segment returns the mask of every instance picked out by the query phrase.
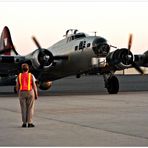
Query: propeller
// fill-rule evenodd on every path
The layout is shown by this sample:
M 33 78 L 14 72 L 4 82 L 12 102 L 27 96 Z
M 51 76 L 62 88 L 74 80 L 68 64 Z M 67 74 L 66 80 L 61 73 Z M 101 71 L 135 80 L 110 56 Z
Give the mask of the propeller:
M 50 65 L 51 64 L 53 60 L 53 56 L 51 52 L 46 49 L 43 49 L 39 43 L 35 36 L 32 36 L 32 39 L 37 47 L 39 51 L 39 59 L 40 63 L 42 63 L 40 66 L 41 70 L 44 66 Z
M 35 36 L 32 36 L 32 38 L 35 44 L 38 48 L 40 50 L 41 54 L 45 55 L 45 52 L 43 51 L 41 46 Z M 68 56 L 64 55 L 66 56 L 61 55 L 63 56 L 54 56 L 54 59 L 57 60 L 68 60 Z M 77 31 L 79 30 L 75 30 L 75 34 Z M 67 32 L 69 31 L 68 29 Z M 71 28 L 70 30 L 72 30 Z
M 44 57 L 45 53 L 43 51 L 41 46 L 35 36 L 32 36 L 32 39 L 39 50 L 39 51 L 42 57 L 43 55 Z
M 131 34 L 129 34 L 128 45 L 128 55 L 126 56 L 128 56 L 131 49 L 133 39 L 133 35 Z M 132 63 L 132 65 L 139 73 L 144 74 L 143 70 L 133 61 L 132 61 L 131 65 Z
M 143 70 L 134 62 L 132 62 L 132 65 L 139 73 L 144 74 Z
M 37 47 L 40 49 L 42 48 L 38 41 L 37 40 L 35 36 L 32 36 L 32 39 Z
M 132 44 L 133 39 L 133 35 L 131 34 L 129 34 L 128 47 L 129 52 L 130 51 Z

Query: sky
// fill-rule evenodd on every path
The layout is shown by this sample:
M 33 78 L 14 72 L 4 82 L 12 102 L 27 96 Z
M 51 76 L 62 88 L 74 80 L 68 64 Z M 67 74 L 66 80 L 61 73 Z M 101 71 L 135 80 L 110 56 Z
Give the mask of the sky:
M 133 33 L 133 44 L 131 49 L 133 53 L 138 54 L 142 53 L 148 49 L 148 2 L 145 0 L 131 0 L 127 1 L 117 0 L 74 0 L 29 0 L 24 1 L 16 0 L 0 0 L 0 28 L 1 32 L 4 26 L 8 26 L 10 30 L 13 42 L 19 54 L 24 55 L 28 54 L 37 48 L 31 38 L 33 34 L 38 40 L 43 48 L 47 48 L 62 39 L 67 29 L 77 29 L 81 32 L 85 32 L 90 35 L 94 35 L 95 30 L 98 36 L 102 36 L 108 40 L 109 44 L 116 46 L 119 48 L 123 47 L 127 47 L 128 41 L 129 33 Z

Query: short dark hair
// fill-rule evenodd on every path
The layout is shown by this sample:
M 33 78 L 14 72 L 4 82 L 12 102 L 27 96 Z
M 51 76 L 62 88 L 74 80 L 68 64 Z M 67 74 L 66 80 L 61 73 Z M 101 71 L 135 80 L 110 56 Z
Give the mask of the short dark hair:
M 29 69 L 29 65 L 27 63 L 23 63 L 25 64 L 22 64 L 22 67 L 21 65 L 23 72 L 27 72 Z

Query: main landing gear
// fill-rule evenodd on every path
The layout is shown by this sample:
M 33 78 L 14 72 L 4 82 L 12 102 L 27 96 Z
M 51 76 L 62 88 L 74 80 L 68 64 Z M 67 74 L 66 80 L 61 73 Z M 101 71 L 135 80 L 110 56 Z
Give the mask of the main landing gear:
M 110 76 L 108 78 L 106 74 L 103 75 L 105 84 L 105 89 L 106 87 L 110 95 L 111 94 L 117 94 L 119 90 L 119 82 L 116 76 L 112 74 L 108 75 Z

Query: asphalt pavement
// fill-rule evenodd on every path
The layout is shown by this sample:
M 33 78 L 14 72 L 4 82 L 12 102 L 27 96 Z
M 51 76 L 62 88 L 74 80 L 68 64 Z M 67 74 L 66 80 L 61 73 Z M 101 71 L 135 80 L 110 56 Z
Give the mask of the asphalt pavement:
M 103 87 L 103 82 L 100 78 L 90 77 L 89 81 L 84 78 L 73 81 L 73 78 L 68 78 L 59 81 L 55 81 L 53 86 L 50 91 L 40 91 L 40 97 L 36 102 L 34 120 L 35 128 L 21 128 L 21 116 L 19 103 L 17 95 L 13 93 L 13 87 L 1 87 L 0 94 L 0 146 L 86 146 L 84 147 L 91 146 L 148 146 L 148 104 L 147 77 L 143 78 L 138 76 L 139 77 L 128 77 L 128 79 L 124 77 L 119 77 L 120 85 L 120 92 L 115 95 L 109 95 Z M 79 81 L 79 85 L 75 85 L 78 83 Z

